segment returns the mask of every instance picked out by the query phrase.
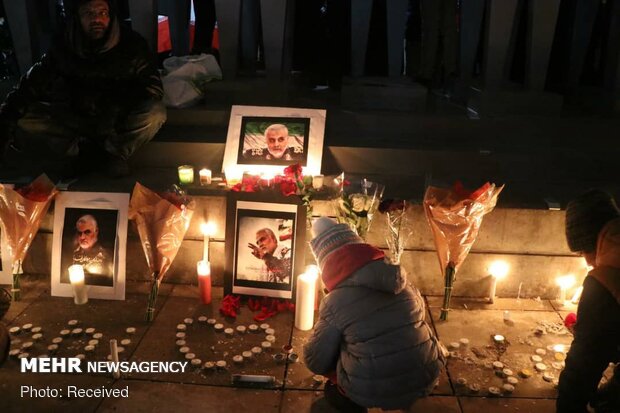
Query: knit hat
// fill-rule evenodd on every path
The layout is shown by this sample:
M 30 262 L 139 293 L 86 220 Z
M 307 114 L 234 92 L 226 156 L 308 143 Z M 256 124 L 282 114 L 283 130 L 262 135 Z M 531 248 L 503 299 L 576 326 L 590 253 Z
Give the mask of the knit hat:
M 359 236 L 352 231 L 348 225 L 344 224 L 338 224 L 331 219 L 326 217 L 321 217 L 313 224 L 312 231 L 314 238 L 310 243 L 311 248 L 319 266 L 322 271 L 328 256 L 340 248 L 347 244 L 360 244 L 364 242 Z
M 345 224 L 337 224 L 331 219 L 323 217 L 314 223 L 312 231 L 315 238 L 309 243 L 321 271 L 321 277 L 326 288 L 330 291 L 356 271 L 372 261 L 384 259 L 384 252 L 366 243 Z
M 598 234 L 605 225 L 609 221 L 620 216 L 620 212 L 612 196 L 601 190 L 591 190 L 570 201 L 566 209 L 565 227 L 567 243 L 571 251 L 576 252 L 592 252 L 596 250 Z

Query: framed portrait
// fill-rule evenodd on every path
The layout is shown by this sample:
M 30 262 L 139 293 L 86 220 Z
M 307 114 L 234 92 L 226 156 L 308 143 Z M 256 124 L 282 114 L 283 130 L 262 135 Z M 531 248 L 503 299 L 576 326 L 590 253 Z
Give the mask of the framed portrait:
M 264 296 L 294 300 L 295 294 L 296 276 L 303 271 L 305 256 L 305 209 L 297 197 L 285 197 L 278 194 L 260 194 L 231 192 L 228 197 L 227 214 L 226 239 L 230 240 L 226 245 L 225 294 L 234 294 Z
M 304 168 L 304 173 L 313 175 L 320 174 L 326 115 L 326 111 L 319 109 L 308 109 L 273 107 L 245 106 L 233 106 L 230 119 L 223 163 L 223 172 L 236 170 L 240 173 L 247 172 L 254 174 L 267 173 L 274 174 L 280 174 L 285 166 L 298 163 Z
M 73 296 L 73 290 L 69 278 L 68 269 L 70 265 L 78 264 L 83 266 L 88 297 L 91 298 L 125 300 L 125 276 L 129 194 L 120 193 L 62 192 L 56 198 L 54 217 L 52 256 L 52 296 Z
M 8 243 L 0 225 L 0 284 L 12 284 L 12 263 L 8 246 Z

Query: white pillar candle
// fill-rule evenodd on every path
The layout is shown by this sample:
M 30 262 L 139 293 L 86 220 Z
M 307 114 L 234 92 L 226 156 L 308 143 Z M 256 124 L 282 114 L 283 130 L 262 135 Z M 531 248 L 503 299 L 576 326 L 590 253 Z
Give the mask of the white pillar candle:
M 204 237 L 203 252 L 203 261 L 209 262 L 209 247 L 210 237 L 214 235 L 215 231 L 215 224 L 211 222 L 206 222 L 201 224 L 200 228 L 202 233 Z
M 86 287 L 84 277 L 84 273 L 82 265 L 73 265 L 68 268 L 70 282 L 73 288 L 74 294 L 74 300 L 75 304 L 80 305 L 87 303 L 88 299 Z
M 314 175 L 312 181 L 312 187 L 317 190 L 321 189 L 323 187 L 324 183 L 324 175 L 318 174 L 319 175 Z
M 494 303 L 496 293 L 497 283 L 498 279 L 503 279 L 507 275 L 509 268 L 508 264 L 504 261 L 498 260 L 490 264 L 489 271 L 491 279 L 491 283 L 488 296 L 489 303 Z
M 212 176 L 212 172 L 210 169 L 204 168 L 199 171 L 200 186 L 201 185 L 209 185 L 211 184 Z
M 314 274 L 303 273 L 297 277 L 297 284 L 295 312 L 295 327 L 300 330 L 304 331 L 312 329 L 314 320 L 314 314 L 315 300 L 317 276 Z
M 111 339 L 110 342 L 110 353 L 113 364 L 114 363 L 117 368 L 118 366 L 119 361 L 117 341 L 116 339 Z M 117 369 L 113 371 L 113 376 L 116 380 L 120 378 L 120 371 Z
M 564 276 L 558 277 L 556 280 L 557 285 L 559 285 L 560 289 L 560 294 L 559 301 L 561 305 L 566 305 L 566 300 L 567 290 L 575 284 L 576 280 L 574 275 L 570 274 Z

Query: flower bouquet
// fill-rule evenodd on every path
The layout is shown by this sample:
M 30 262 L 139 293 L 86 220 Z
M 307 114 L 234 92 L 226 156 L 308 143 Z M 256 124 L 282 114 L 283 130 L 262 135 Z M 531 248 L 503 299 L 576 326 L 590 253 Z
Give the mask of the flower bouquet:
M 344 173 L 335 179 L 335 182 L 338 186 L 339 197 L 335 200 L 336 218 L 339 223 L 345 223 L 358 235 L 364 240 L 370 228 L 374 214 L 378 208 L 382 198 L 385 187 L 383 185 L 370 181 L 365 178 L 358 181 L 350 182 L 344 179 Z
M 378 208 L 379 212 L 385 214 L 387 219 L 387 233 L 386 240 L 390 253 L 390 259 L 393 264 L 400 264 L 400 259 L 404 250 L 405 245 L 408 239 L 412 234 L 412 230 L 407 218 L 407 211 L 409 203 L 404 200 L 388 199 L 381 202 Z
M 178 187 L 174 186 L 170 191 L 160 194 L 152 191 L 136 182 L 129 206 L 129 219 L 134 220 L 151 274 L 152 287 L 147 306 L 146 321 L 153 321 L 155 305 L 161 281 L 171 265 L 179 249 L 190 223 L 195 207 L 195 202 L 187 197 Z
M 9 251 L 13 261 L 12 297 L 14 301 L 21 301 L 20 276 L 22 272 L 22 262 L 27 252 L 53 197 L 58 192 L 56 188 L 46 175 L 41 175 L 27 186 L 17 189 L 12 189 L 0 184 L 0 219 L 8 243 Z
M 457 182 L 453 188 L 447 189 L 428 186 L 425 194 L 423 203 L 426 216 L 432 230 L 440 265 L 445 277 L 444 299 L 441 311 L 440 320 L 447 320 L 453 285 L 456 273 L 468 254 L 477 236 L 484 215 L 493 210 L 496 204 L 498 195 L 505 186 L 498 187 L 488 182 L 476 190 L 471 192 L 464 189 L 461 183 Z

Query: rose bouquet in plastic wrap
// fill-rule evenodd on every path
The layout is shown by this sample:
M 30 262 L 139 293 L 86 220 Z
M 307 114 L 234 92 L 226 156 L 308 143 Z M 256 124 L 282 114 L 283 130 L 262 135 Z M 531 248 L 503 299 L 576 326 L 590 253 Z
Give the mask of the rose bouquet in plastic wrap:
M 22 263 L 44 216 L 48 209 L 52 199 L 58 191 L 55 186 L 46 175 L 42 175 L 26 186 L 16 190 L 0 184 L 0 220 L 2 224 L 2 228 L 7 240 L 10 254 L 13 261 L 12 296 L 14 301 L 21 300 L 20 277 L 22 270 Z
M 379 205 L 379 212 L 385 214 L 387 222 L 387 231 L 386 240 L 390 253 L 390 259 L 393 264 L 399 264 L 406 242 L 413 232 L 407 216 L 407 212 L 409 205 L 408 201 L 395 199 L 385 199 Z
M 339 195 L 335 202 L 336 217 L 339 223 L 346 223 L 357 234 L 362 238 L 365 239 L 371 225 L 374 214 L 377 210 L 381 201 L 385 187 L 378 183 L 369 181 L 365 178 L 359 180 L 351 181 L 345 180 L 344 173 L 335 179 Z
M 153 321 L 155 306 L 161 281 L 171 265 L 179 249 L 190 223 L 195 207 L 195 202 L 187 197 L 178 187 L 174 186 L 168 191 L 164 193 L 156 193 L 136 182 L 130 202 L 129 211 L 129 219 L 133 220 L 137 229 L 143 248 L 150 272 L 152 285 L 147 307 L 146 316 L 146 321 Z
M 444 297 L 440 318 L 442 320 L 447 320 L 451 296 L 456 273 L 468 254 L 478 234 L 484 215 L 493 210 L 496 204 L 498 195 L 504 189 L 488 182 L 474 191 L 467 191 L 459 181 L 452 188 L 448 189 L 429 186 L 426 191 L 423 203 L 426 217 L 431 227 L 441 269 L 444 273 L 445 280 Z

